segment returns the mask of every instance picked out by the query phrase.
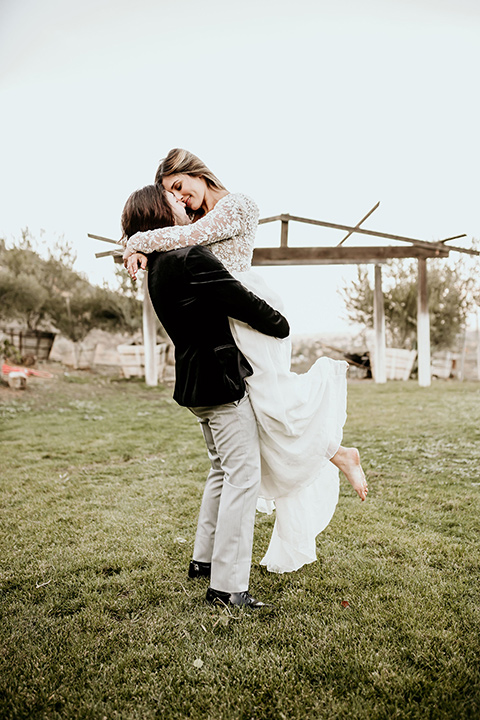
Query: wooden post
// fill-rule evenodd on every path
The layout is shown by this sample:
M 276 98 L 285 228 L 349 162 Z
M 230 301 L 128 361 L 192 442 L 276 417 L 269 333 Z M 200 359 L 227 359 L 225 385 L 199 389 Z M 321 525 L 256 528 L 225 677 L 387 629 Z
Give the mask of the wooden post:
M 147 273 L 144 273 L 144 290 L 143 313 L 143 337 L 145 365 L 145 381 L 147 386 L 158 386 L 158 373 L 156 349 L 156 316 L 149 294 L 148 288 Z
M 477 368 L 477 379 L 480 380 L 480 325 L 479 321 L 480 311 L 480 306 L 477 305 L 476 314 L 476 346 Z
M 281 237 L 280 244 L 282 248 L 284 248 L 288 246 L 288 220 L 281 219 Z
M 428 303 L 427 270 L 426 258 L 418 258 L 418 293 L 417 316 L 417 339 L 418 361 L 418 382 L 420 387 L 427 387 L 431 385 L 431 365 L 430 342 L 430 324 Z
M 460 361 L 460 366 L 459 371 L 457 376 L 460 381 L 464 381 L 465 377 L 465 363 L 466 359 L 467 341 L 467 329 L 465 326 L 462 345 L 462 349 Z
M 386 383 L 386 350 L 385 327 L 384 299 L 382 287 L 382 274 L 381 265 L 375 264 L 375 271 L 374 302 L 374 319 L 375 341 L 375 382 L 381 384 Z

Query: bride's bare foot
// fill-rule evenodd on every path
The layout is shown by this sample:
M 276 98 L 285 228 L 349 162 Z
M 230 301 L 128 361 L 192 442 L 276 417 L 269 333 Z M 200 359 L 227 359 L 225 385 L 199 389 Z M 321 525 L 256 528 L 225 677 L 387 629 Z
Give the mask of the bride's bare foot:
M 368 491 L 367 482 L 361 465 L 359 451 L 355 448 L 345 448 L 341 445 L 336 454 L 331 458 L 331 462 L 342 471 L 362 501 L 366 499 Z

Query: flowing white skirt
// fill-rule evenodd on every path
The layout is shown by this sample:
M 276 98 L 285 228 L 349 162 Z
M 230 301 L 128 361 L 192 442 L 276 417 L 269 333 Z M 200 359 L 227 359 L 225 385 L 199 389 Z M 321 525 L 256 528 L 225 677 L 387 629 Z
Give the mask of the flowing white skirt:
M 348 363 L 324 357 L 317 360 L 308 372 L 300 375 L 290 371 L 291 357 L 291 343 L 289 338 L 281 340 L 261 334 L 242 322 L 231 320 L 231 326 L 236 342 L 253 367 L 254 374 L 247 379 L 250 399 L 257 419 L 261 449 L 262 479 L 257 509 L 266 512 L 276 511 L 275 525 L 267 552 L 261 562 L 268 570 L 279 573 L 293 571 L 316 560 L 316 537 L 330 522 L 338 502 L 339 486 L 338 470 L 329 460 L 337 451 L 341 443 L 346 414 L 346 374 Z M 282 310 L 282 301 L 254 271 L 232 273 L 243 285 L 277 309 Z

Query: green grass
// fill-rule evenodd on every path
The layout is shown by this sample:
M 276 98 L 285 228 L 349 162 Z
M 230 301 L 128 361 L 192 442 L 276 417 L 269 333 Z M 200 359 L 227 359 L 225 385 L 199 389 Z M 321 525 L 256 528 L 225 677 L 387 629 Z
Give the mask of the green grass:
M 207 462 L 202 436 L 194 417 L 171 401 L 168 390 L 78 373 L 67 377 L 58 372 L 55 380 L 30 380 L 26 392 L 0 390 L 1 464 L 1 529 L 0 718 L 87 718 L 98 719 L 203 718 L 229 720 L 435 718 L 476 718 L 480 716 L 480 541 L 480 384 L 438 383 L 424 390 L 412 383 L 390 383 L 382 387 L 360 382 L 349 385 L 349 415 L 343 441 L 360 447 L 371 490 L 363 505 L 344 482 L 333 522 L 318 539 L 318 561 L 294 574 L 274 575 L 257 566 L 269 541 L 273 518 L 257 515 L 251 592 L 275 606 L 263 612 L 223 611 L 205 604 L 206 582 L 186 579 Z

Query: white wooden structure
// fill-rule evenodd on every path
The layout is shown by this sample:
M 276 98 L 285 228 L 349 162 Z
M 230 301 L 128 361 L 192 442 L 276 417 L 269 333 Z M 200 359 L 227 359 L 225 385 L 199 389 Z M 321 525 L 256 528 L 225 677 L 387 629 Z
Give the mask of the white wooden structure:
M 418 365 L 418 384 L 424 388 L 431 384 L 430 327 L 428 305 L 427 258 L 447 257 L 451 251 L 476 255 L 480 253 L 472 249 L 446 245 L 447 242 L 466 236 L 463 234 L 433 242 L 365 229 L 361 224 L 379 207 L 379 202 L 354 226 L 343 225 L 286 214 L 260 219 L 259 224 L 281 221 L 280 247 L 270 248 L 255 248 L 253 256 L 253 265 L 260 266 L 285 265 L 375 264 L 374 312 L 375 351 L 373 361 L 376 369 L 374 382 L 383 383 L 387 381 L 384 303 L 381 264 L 390 259 L 416 258 L 418 262 L 418 302 L 417 331 Z M 292 247 L 288 245 L 289 224 L 295 222 L 348 232 L 336 246 L 316 247 Z M 144 288 L 143 330 L 145 351 L 145 377 L 147 385 L 156 385 L 158 376 L 155 357 L 156 335 L 156 318 L 149 296 L 145 277 Z M 355 233 L 405 243 L 405 245 L 361 246 L 344 246 L 345 241 Z M 114 250 L 95 254 L 97 258 L 113 254 L 115 262 L 122 262 L 122 251 Z M 89 237 L 118 245 L 116 241 L 89 233 Z

